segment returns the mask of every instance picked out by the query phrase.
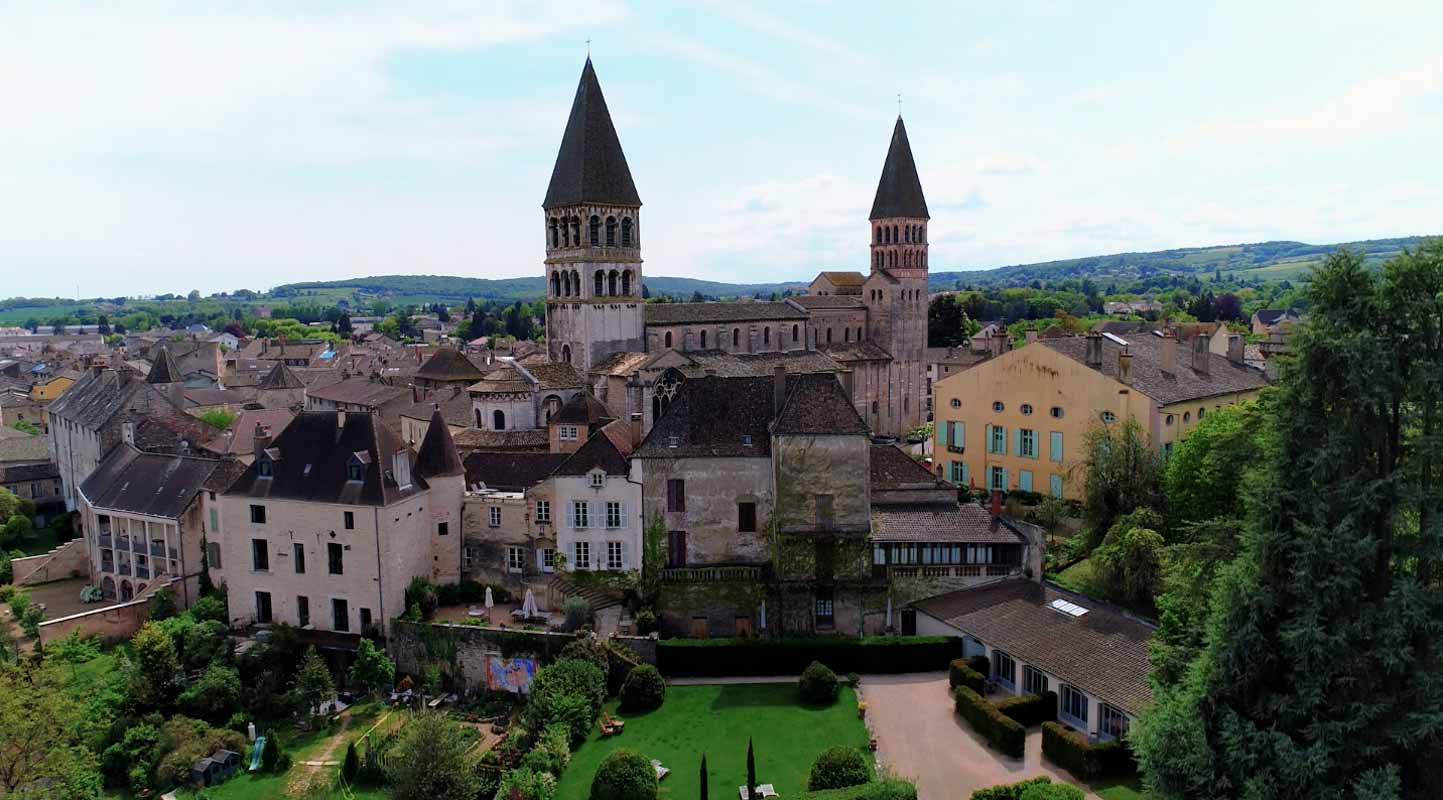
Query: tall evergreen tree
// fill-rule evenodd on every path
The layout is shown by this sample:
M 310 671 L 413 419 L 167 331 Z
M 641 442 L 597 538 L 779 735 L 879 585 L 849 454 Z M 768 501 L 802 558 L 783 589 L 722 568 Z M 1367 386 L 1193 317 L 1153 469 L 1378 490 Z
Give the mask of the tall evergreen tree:
M 703 752 L 700 765 L 700 778 L 699 785 L 700 789 L 699 796 L 700 800 L 708 800 L 708 773 L 706 755 Z
M 1263 401 L 1270 430 L 1254 505 L 1244 523 L 1240 556 L 1221 572 L 1214 589 L 1205 647 L 1177 686 L 1159 687 L 1157 701 L 1133 732 L 1133 742 L 1154 798 L 1376 799 L 1443 796 L 1443 555 L 1443 244 L 1435 243 L 1392 260 L 1380 272 L 1369 271 L 1360 255 L 1342 251 L 1327 258 L 1306 290 L 1310 318 L 1294 332 L 1294 357 L 1284 364 L 1281 382 Z
M 754 800 L 754 792 L 757 785 L 753 746 L 753 741 L 749 738 L 747 755 L 746 759 L 747 775 L 747 800 Z

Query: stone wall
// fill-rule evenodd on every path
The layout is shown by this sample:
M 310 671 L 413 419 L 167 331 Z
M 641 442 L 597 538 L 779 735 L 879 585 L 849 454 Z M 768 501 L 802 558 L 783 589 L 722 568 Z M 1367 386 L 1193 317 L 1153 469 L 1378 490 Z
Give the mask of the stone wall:
M 31 585 L 89 575 L 89 564 L 85 541 L 81 539 L 74 539 L 63 544 L 45 554 L 12 560 L 13 582 L 16 585 Z
M 387 649 L 400 672 L 419 676 L 427 665 L 439 664 L 445 672 L 460 679 L 468 689 L 486 685 L 487 658 L 534 658 L 536 668 L 551 661 L 567 644 L 575 639 L 574 634 L 543 631 L 529 631 L 440 623 L 417 623 L 397 620 L 393 622 Z M 656 640 L 651 637 L 613 637 L 612 641 L 627 648 L 643 663 L 656 664 Z
M 107 642 L 125 641 L 134 636 L 149 617 L 149 598 L 145 597 L 125 603 L 107 606 L 61 618 L 42 622 L 39 626 L 39 640 L 43 646 L 78 631 L 83 637 L 96 636 Z
M 687 535 L 687 565 L 765 562 L 770 557 L 764 525 L 772 513 L 771 480 L 771 459 L 762 456 L 753 458 L 739 457 L 682 459 L 649 458 L 641 462 L 645 510 L 662 512 L 667 531 L 685 531 Z M 667 482 L 670 478 L 685 480 L 686 511 L 667 511 Z M 756 502 L 757 532 L 738 532 L 738 502 Z

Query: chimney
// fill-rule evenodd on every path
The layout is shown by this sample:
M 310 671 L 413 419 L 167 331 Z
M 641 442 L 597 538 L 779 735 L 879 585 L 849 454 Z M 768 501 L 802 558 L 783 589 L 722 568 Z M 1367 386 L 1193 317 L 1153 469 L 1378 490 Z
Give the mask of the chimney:
M 1002 491 L 999 489 L 992 489 L 991 494 L 990 513 L 994 520 L 1002 516 Z
M 632 412 L 630 416 L 631 432 L 631 439 L 633 451 L 640 447 L 642 440 L 643 416 L 641 412 Z
M 786 371 L 783 365 L 779 364 L 775 367 L 774 374 L 774 416 L 779 415 L 785 402 L 786 396 Z
M 264 450 L 270 446 L 271 438 L 265 428 L 258 421 L 255 425 L 253 455 L 256 460 L 259 460 Z
M 1101 334 L 1095 331 L 1089 331 L 1086 337 L 1086 362 L 1089 367 L 1100 369 L 1102 365 L 1102 353 L 1103 351 Z
M 1228 337 L 1227 352 L 1227 357 L 1230 362 L 1236 365 L 1243 365 L 1245 362 L 1245 352 L 1244 337 L 1239 334 L 1230 334 Z
M 1035 343 L 1038 339 L 1038 330 L 1030 329 L 1025 332 L 1025 338 L 1026 344 L 1030 344 Z
M 1129 351 L 1129 347 L 1124 347 L 1119 354 L 1119 381 L 1125 385 L 1132 386 L 1132 368 L 1133 356 Z
M 1010 338 L 1004 329 L 999 328 L 991 337 L 992 345 L 992 353 L 994 357 L 999 356 L 1006 352 L 1010 349 Z
M 1200 335 L 1193 337 L 1192 346 L 1192 366 L 1194 370 L 1205 375 L 1210 374 L 1210 356 L 1207 337 Z
M 1163 373 L 1170 375 L 1175 375 L 1176 353 L 1176 338 L 1170 334 L 1163 334 L 1162 337 L 1160 360 L 1160 368 Z

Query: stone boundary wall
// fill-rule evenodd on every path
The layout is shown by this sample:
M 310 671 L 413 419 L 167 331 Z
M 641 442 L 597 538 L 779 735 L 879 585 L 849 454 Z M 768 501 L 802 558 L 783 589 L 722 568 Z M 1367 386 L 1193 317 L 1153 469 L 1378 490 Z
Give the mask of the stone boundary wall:
M 85 539 L 71 539 L 47 553 L 12 560 L 13 576 L 12 580 L 15 585 L 31 585 L 72 578 L 72 572 L 84 577 L 89 574 L 89 562 Z
M 107 643 L 129 640 L 149 618 L 149 601 L 146 597 L 119 604 L 105 606 L 65 617 L 43 621 L 39 626 L 39 641 L 44 646 L 78 631 L 82 636 L 98 636 Z
M 537 660 L 537 667 L 546 662 L 575 638 L 575 634 L 544 631 L 529 631 L 444 623 L 422 623 L 394 620 L 387 648 L 399 672 L 419 675 L 427 664 L 442 662 L 448 671 L 457 671 L 468 688 L 486 685 L 486 659 L 490 657 L 531 657 Z M 656 639 L 652 637 L 614 636 L 609 640 L 631 651 L 641 663 L 656 664 L 657 653 Z

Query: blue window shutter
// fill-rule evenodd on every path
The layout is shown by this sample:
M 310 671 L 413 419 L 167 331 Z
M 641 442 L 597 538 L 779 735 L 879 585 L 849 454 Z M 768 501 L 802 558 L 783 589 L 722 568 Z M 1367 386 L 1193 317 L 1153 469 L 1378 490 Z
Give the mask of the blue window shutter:
M 1021 429 L 1013 429 L 1013 450 L 1014 454 L 1021 456 L 1025 455 L 1022 445 L 1022 438 Z
M 1060 463 L 1063 459 L 1063 433 L 1054 431 L 1050 435 L 1050 456 L 1052 461 Z
M 1062 479 L 1060 475 L 1054 474 L 1050 476 L 1050 486 L 1052 497 L 1062 498 Z
M 990 423 L 985 426 L 985 451 L 989 453 L 994 453 L 995 451 L 993 440 L 993 427 Z
M 938 421 L 936 425 L 936 444 L 939 446 L 945 446 L 948 434 L 947 433 L 948 427 L 951 423 L 947 421 Z
M 1007 492 L 1011 484 L 1010 483 L 1010 477 L 1007 469 L 1003 467 L 1002 474 L 1002 484 L 999 488 Z
M 965 448 L 965 422 L 957 421 L 951 422 L 951 443 L 955 448 Z
M 968 472 L 968 466 L 966 462 L 962 462 L 962 467 L 961 471 L 962 475 L 962 481 L 961 485 L 970 487 L 970 484 Z
M 1019 489 L 1023 491 L 1033 491 L 1032 471 L 1028 470 L 1021 470 L 1019 473 Z

